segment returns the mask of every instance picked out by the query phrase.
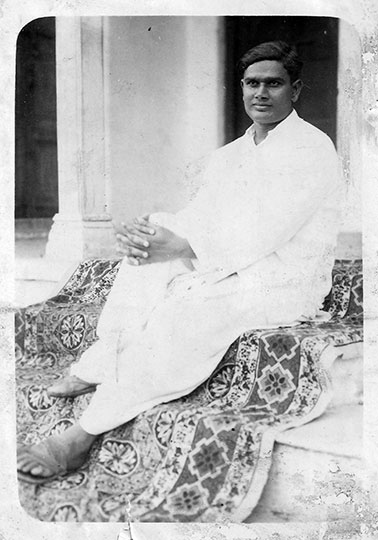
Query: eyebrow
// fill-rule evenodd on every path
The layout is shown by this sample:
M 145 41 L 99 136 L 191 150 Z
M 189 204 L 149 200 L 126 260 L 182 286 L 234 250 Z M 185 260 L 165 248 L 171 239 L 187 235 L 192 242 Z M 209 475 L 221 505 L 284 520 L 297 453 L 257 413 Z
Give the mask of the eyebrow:
M 285 83 L 284 82 L 286 81 L 283 78 L 279 77 L 247 77 L 242 80 L 245 80 L 247 82 L 253 81 L 269 83 L 270 82 L 276 82 L 276 81 Z

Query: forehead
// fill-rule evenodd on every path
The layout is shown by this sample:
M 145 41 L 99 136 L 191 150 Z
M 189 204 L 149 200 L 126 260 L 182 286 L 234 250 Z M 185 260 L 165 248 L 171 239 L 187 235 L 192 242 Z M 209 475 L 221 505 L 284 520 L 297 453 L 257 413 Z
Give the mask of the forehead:
M 264 79 L 267 78 L 279 78 L 284 80 L 291 81 L 288 73 L 281 62 L 274 60 L 264 60 L 255 63 L 248 66 L 244 73 L 244 78 Z

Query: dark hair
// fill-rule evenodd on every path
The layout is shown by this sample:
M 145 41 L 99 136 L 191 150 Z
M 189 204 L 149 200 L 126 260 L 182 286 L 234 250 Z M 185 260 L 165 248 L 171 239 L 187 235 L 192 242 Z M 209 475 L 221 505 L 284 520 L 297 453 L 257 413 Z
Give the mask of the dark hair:
M 273 41 L 260 44 L 247 51 L 241 58 L 238 63 L 238 69 L 241 77 L 243 77 L 245 70 L 251 65 L 257 62 L 267 60 L 275 60 L 281 62 L 288 73 L 290 77 L 290 82 L 295 82 L 300 76 L 303 63 L 299 57 L 295 46 L 282 41 Z

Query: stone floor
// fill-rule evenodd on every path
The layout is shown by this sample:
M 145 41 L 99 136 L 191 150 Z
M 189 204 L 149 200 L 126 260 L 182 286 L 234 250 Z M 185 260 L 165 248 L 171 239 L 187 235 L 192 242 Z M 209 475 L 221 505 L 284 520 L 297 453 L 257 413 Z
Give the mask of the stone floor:
M 15 233 L 15 298 L 14 302 L 16 306 L 21 307 L 45 300 L 54 294 L 59 290 L 61 283 L 73 272 L 73 263 L 64 263 L 56 261 L 47 261 L 44 256 L 50 228 L 51 228 L 52 219 L 39 219 L 27 220 L 20 219 L 16 220 Z
M 349 406 L 339 410 L 328 412 L 318 419 L 302 427 L 291 430 L 281 435 L 282 442 L 277 440 L 274 447 L 272 465 L 261 497 L 251 516 L 246 520 L 250 523 L 267 522 L 348 522 L 352 524 L 356 522 L 357 514 L 356 502 L 363 490 L 363 480 L 364 476 L 362 454 L 362 406 Z M 318 450 L 319 443 L 324 445 L 322 449 Z

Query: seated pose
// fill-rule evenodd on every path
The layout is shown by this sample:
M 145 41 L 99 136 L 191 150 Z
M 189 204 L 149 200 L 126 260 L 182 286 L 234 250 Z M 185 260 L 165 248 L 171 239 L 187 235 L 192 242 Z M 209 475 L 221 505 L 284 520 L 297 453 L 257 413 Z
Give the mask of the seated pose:
M 183 210 L 174 215 L 162 213 L 143 216 L 126 225 L 119 238 L 124 259 L 100 318 L 97 331 L 99 338 L 71 369 L 70 375 L 49 388 L 50 395 L 59 397 L 79 395 L 86 392 L 94 392 L 91 402 L 76 425 L 35 445 L 18 447 L 18 472 L 21 479 L 38 484 L 81 466 L 97 436 L 130 420 L 147 409 L 190 393 L 210 376 L 233 341 L 244 332 L 252 329 L 295 324 L 304 319 L 316 317 L 330 288 L 337 231 L 340 182 L 338 160 L 333 144 L 325 134 L 299 117 L 293 108 L 301 91 L 300 71 L 302 63 L 293 47 L 280 41 L 261 44 L 248 51 L 240 61 L 242 94 L 246 113 L 253 122 L 244 135 L 214 152 L 206 168 L 198 194 Z

